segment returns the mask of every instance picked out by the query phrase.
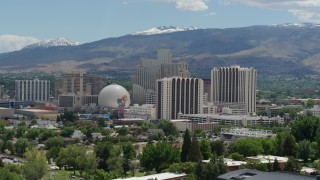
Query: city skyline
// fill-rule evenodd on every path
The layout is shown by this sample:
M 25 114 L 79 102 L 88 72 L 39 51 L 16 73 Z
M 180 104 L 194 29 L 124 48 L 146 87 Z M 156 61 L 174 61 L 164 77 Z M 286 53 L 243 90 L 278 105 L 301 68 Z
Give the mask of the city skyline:
M 291 1 L 287 0 L 279 1 L 247 0 L 140 0 L 102 0 L 90 1 L 86 0 L 52 1 L 45 1 L 35 0 L 27 1 L 11 0 L 13 1 L 2 2 L 0 9 L 0 22 L 4 25 L 0 30 L 0 52 L 6 52 L 18 49 L 28 44 L 42 40 L 63 37 L 76 41 L 83 42 L 90 42 L 111 37 L 116 37 L 161 26 L 169 26 L 186 27 L 193 26 L 199 28 L 220 28 L 241 27 L 255 25 L 266 25 L 301 22 L 306 22 L 319 23 L 318 18 L 320 14 L 315 10 L 320 4 L 318 0 L 298 1 Z

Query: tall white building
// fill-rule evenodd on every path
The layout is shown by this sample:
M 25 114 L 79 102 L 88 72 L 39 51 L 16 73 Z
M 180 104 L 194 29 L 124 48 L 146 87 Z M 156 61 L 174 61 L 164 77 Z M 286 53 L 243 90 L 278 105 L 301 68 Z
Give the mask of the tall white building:
M 227 107 L 231 109 L 233 114 L 237 114 L 242 115 L 256 113 L 256 95 L 257 73 L 254 68 L 243 68 L 239 66 L 232 66 L 230 67 L 213 68 L 211 72 L 211 100 L 214 104 L 214 105 L 218 106 L 217 111 L 221 110 L 223 107 Z
M 158 79 L 156 85 L 157 119 L 177 119 L 179 113 L 188 114 L 195 114 L 202 113 L 203 109 L 203 80 L 201 79 L 194 78 L 172 77 L 166 78 Z
M 183 77 L 190 77 L 190 73 L 188 70 L 188 64 L 184 62 L 172 63 L 172 57 L 171 53 L 169 49 L 158 49 L 157 54 L 157 59 L 141 59 L 140 65 L 137 69 L 135 74 L 133 78 L 133 93 L 132 91 L 133 99 L 133 104 L 155 104 L 155 86 L 156 80 L 166 77 L 178 76 Z
M 50 81 L 46 80 L 40 80 L 36 78 L 37 79 L 31 80 L 16 80 L 15 83 L 15 92 L 16 100 L 19 101 L 48 101 L 50 96 Z

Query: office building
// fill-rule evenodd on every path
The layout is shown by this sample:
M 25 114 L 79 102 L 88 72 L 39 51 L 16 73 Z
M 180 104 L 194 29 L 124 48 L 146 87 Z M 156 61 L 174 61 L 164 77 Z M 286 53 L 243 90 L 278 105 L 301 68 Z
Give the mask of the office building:
M 202 113 L 203 109 L 203 81 L 200 79 L 194 78 L 173 77 L 158 79 L 156 83 L 157 109 L 157 119 L 177 119 L 178 113 L 189 114 L 195 114 Z
M 68 73 L 62 74 L 62 75 L 55 83 L 55 96 L 57 99 L 59 95 L 64 94 L 76 94 L 78 93 L 88 95 L 99 95 L 100 92 L 103 87 L 103 80 L 101 76 L 97 75 L 93 75 L 87 74 L 80 72 L 76 73 Z
M 55 83 L 55 96 L 58 101 L 59 107 L 75 107 L 85 105 L 94 104 L 98 104 L 98 96 L 100 92 L 103 87 L 103 80 L 101 76 L 87 74 L 80 72 L 77 73 L 67 73 L 62 75 Z
M 50 82 L 47 80 L 40 80 L 36 78 L 37 79 L 31 80 L 16 80 L 15 83 L 15 94 L 16 98 L 14 98 L 18 101 L 48 101 L 50 96 Z
M 178 76 L 183 77 L 190 77 L 190 73 L 188 70 L 188 64 L 184 62 L 174 63 L 172 61 L 172 56 L 169 49 L 158 49 L 157 54 L 157 59 L 141 59 L 140 65 L 137 69 L 135 74 L 133 78 L 133 104 L 155 104 L 155 84 L 156 80 L 166 77 Z
M 229 107 L 232 111 L 233 114 L 243 115 L 248 114 L 252 114 L 256 113 L 256 81 L 257 73 L 254 68 L 242 68 L 239 66 L 233 66 L 229 67 L 213 68 L 211 72 L 211 88 L 212 92 L 211 96 L 211 100 L 218 108 L 217 113 L 219 113 L 219 110 L 224 107 Z

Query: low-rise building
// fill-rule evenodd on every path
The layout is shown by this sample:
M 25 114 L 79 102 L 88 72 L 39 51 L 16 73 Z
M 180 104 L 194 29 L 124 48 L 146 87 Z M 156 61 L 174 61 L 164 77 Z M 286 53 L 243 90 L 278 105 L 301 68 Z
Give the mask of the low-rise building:
M 260 116 L 246 115 L 229 115 L 209 114 L 183 114 L 179 113 L 178 116 L 179 119 L 187 119 L 193 121 L 191 122 L 206 123 L 221 123 L 229 125 L 238 126 L 248 126 L 265 125 L 280 124 L 280 125 L 284 123 L 284 119 L 279 116 L 275 117 Z
M 135 124 L 141 122 L 145 122 L 145 120 L 141 118 L 122 118 L 120 119 L 114 119 L 113 122 L 114 124 L 119 125 L 130 125 Z
M 82 140 L 86 137 L 84 133 L 79 130 L 75 130 L 71 137 L 71 138 L 75 139 L 79 139 L 80 141 L 84 141 Z
M 275 160 L 277 160 L 279 165 L 278 166 L 278 170 L 284 170 L 286 164 L 288 160 L 288 157 L 275 156 L 271 155 L 259 155 L 255 156 L 247 157 L 247 159 L 252 160 L 257 160 L 261 163 L 266 164 L 273 164 Z
M 14 116 L 14 109 L 6 108 L 4 108 L 0 107 L 0 119 L 7 119 L 15 117 Z
M 320 177 L 315 176 L 305 175 L 296 173 L 288 172 L 264 172 L 256 170 L 246 169 L 239 169 L 241 170 L 232 171 L 225 174 L 221 175 L 216 178 L 219 180 L 291 180 L 295 179 L 304 180 L 316 180 Z
M 211 122 L 205 123 L 207 122 L 203 123 L 193 122 L 191 120 L 183 119 L 179 119 L 177 120 L 171 120 L 172 124 L 173 122 L 174 124 L 180 132 L 183 132 L 189 129 L 189 131 L 193 132 L 197 129 L 201 129 L 206 132 L 208 132 L 212 131 L 213 127 L 219 123 L 209 123 Z
M 224 140 L 225 141 L 232 141 L 241 138 L 250 138 L 248 137 L 257 138 L 270 138 L 275 136 L 277 134 L 275 134 L 270 130 L 253 129 L 245 128 L 222 128 L 220 134 L 220 139 Z
M 15 113 L 17 114 L 21 114 L 22 115 L 30 118 L 31 119 L 35 118 L 38 119 L 56 119 L 58 114 L 58 112 L 50 110 L 36 109 L 15 109 Z
M 187 178 L 187 174 L 183 173 L 179 174 L 175 173 L 171 173 L 167 172 L 166 173 L 162 173 L 151 175 L 139 177 L 134 177 L 128 178 L 122 179 L 124 178 L 114 179 L 117 180 L 154 180 L 152 179 L 161 180 L 186 180 Z
M 140 106 L 137 104 L 133 104 L 135 105 L 131 106 L 127 109 L 125 111 L 124 117 L 127 118 L 141 118 L 147 120 L 156 120 L 157 118 L 157 112 L 156 108 L 154 104 L 144 104 Z

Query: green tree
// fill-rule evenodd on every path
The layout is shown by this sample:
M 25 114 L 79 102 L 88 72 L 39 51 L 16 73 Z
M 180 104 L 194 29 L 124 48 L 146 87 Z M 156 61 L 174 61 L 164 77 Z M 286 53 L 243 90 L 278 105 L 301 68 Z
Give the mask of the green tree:
M 237 140 L 230 145 L 230 153 L 237 152 L 240 154 L 241 154 L 246 157 L 249 156 L 255 156 L 259 154 L 262 154 L 264 151 L 263 146 L 262 148 L 261 140 L 256 138 L 241 138 Z
M 32 119 L 30 125 L 31 126 L 36 125 L 37 124 L 37 120 L 36 119 Z
M 216 179 L 216 177 L 227 172 L 227 168 L 226 165 L 225 165 L 222 157 L 218 157 L 215 155 L 213 155 L 209 163 L 203 163 L 199 162 L 196 168 L 196 174 L 198 179 L 201 180 L 209 180 Z
M 200 142 L 200 148 L 202 156 L 204 160 L 208 160 L 211 156 L 211 151 L 210 142 L 205 139 L 202 139 Z
M 187 173 L 185 174 L 195 173 L 196 165 L 196 163 L 192 162 L 182 162 L 180 163 L 175 163 L 171 165 L 170 166 L 167 170 L 168 172 L 179 173 Z
M 97 166 L 95 153 L 87 150 L 83 145 L 71 145 L 64 148 L 62 148 L 58 156 L 55 161 L 59 167 L 65 167 L 74 171 L 74 175 L 76 170 L 79 170 L 80 174 L 82 174 L 84 170 L 85 171 L 90 173 L 94 171 L 95 170 Z
M 16 131 L 16 137 L 19 138 L 23 136 L 24 136 L 25 132 L 27 131 L 27 127 L 24 125 L 19 125 Z
M 15 150 L 17 154 L 21 156 L 25 153 L 27 148 L 30 147 L 30 143 L 29 143 L 28 139 L 24 138 L 19 138 L 16 143 L 15 146 Z
M 282 152 L 283 150 L 283 155 L 288 156 L 295 156 L 296 154 L 296 143 L 295 139 L 291 134 L 287 133 L 284 136 L 283 143 Z
M 11 140 L 15 135 L 15 131 L 13 130 L 9 130 L 5 129 L 4 132 L 3 139 L 4 141 Z
M 229 155 L 230 158 L 237 161 L 241 161 L 245 160 L 245 157 L 242 155 L 238 153 L 233 153 Z
M 45 130 L 41 130 L 41 132 L 38 137 L 41 142 L 45 141 L 49 138 L 57 136 L 56 135 L 56 134 L 53 130 L 47 129 L 43 129 Z
M 45 143 L 45 145 L 47 149 L 51 149 L 53 147 L 64 147 L 64 139 L 62 137 L 58 136 L 54 137 L 50 137 Z
M 296 172 L 296 173 L 300 172 L 301 168 L 301 166 L 298 161 L 298 160 L 291 156 L 290 155 L 284 169 L 286 171 Z
M 117 133 L 119 133 L 119 135 L 124 136 L 128 134 L 129 134 L 130 131 L 128 127 L 123 126 L 117 130 Z
M 35 180 L 40 179 L 47 173 L 48 169 L 48 165 L 46 159 L 45 153 L 44 151 L 40 151 L 35 148 L 32 148 L 25 153 L 26 159 L 27 160 L 22 167 L 23 173 L 26 179 L 31 180 Z
M 63 122 L 74 122 L 79 119 L 78 118 L 78 117 L 73 110 L 70 110 L 66 109 L 63 114 L 60 115 L 60 119 L 61 118 Z
M 15 173 L 11 172 L 6 168 L 0 168 L 0 179 L 3 180 L 22 180 L 25 179 L 21 176 Z
M 61 118 L 60 115 L 57 115 L 56 121 L 57 123 L 61 122 Z
M 132 143 L 130 142 L 126 143 L 123 143 L 122 146 L 123 158 L 122 162 L 122 166 L 124 173 L 125 177 L 127 175 L 127 171 L 130 170 L 130 160 L 131 160 L 135 159 L 136 155 L 136 150 L 135 152 L 134 147 Z
M 211 152 L 214 152 L 217 156 L 221 156 L 223 155 L 225 151 L 225 147 L 223 143 L 223 141 L 217 140 L 218 141 L 214 141 L 210 143 L 211 147 Z
M 60 152 L 62 148 L 57 146 L 53 146 L 55 147 L 51 147 L 46 153 L 46 156 L 48 160 L 49 164 L 52 157 L 53 160 L 54 159 L 56 159 L 59 155 Z
M 248 159 L 247 164 L 242 165 L 241 168 L 253 169 L 257 169 L 257 170 L 266 172 L 270 170 L 270 167 L 269 169 L 267 163 L 262 163 L 258 160 L 249 160 Z
M 65 126 L 63 127 L 62 127 L 60 132 L 60 136 L 65 137 L 70 137 L 74 132 L 74 128 Z
M 105 119 L 103 118 L 99 118 L 97 121 L 99 126 L 101 127 L 105 127 L 106 126 L 105 121 Z
M 195 133 L 194 133 L 192 137 L 192 140 L 190 148 L 188 155 L 188 161 L 195 162 L 200 162 L 203 158 L 201 153 L 200 146 L 198 140 L 198 139 Z
M 179 149 L 166 142 L 158 142 L 155 144 L 149 144 L 144 148 L 142 153 L 140 162 L 142 167 L 143 167 L 147 170 L 150 171 L 154 168 L 158 174 L 160 172 L 164 169 L 168 168 L 170 164 L 179 162 L 180 160 L 180 154 Z M 200 154 L 200 150 L 199 148 L 199 152 Z
M 33 140 L 37 138 L 39 136 L 40 132 L 40 130 L 35 128 L 31 128 L 33 129 L 30 129 L 27 131 L 26 136 L 29 140 Z
M 309 108 L 311 108 L 315 105 L 315 101 L 312 99 L 308 99 L 307 104 L 306 102 L 306 106 Z
M 310 141 L 306 140 L 302 140 L 304 141 L 300 141 L 298 144 L 298 158 L 303 159 L 304 162 L 307 162 L 311 152 L 311 148 Z
M 111 155 L 111 152 L 113 148 L 113 145 L 109 142 L 98 142 L 96 146 L 95 147 L 95 151 L 98 158 L 98 165 L 99 169 L 101 169 L 108 170 L 107 163 L 108 160 Z
M 123 158 L 121 154 L 122 154 L 122 150 L 121 146 L 117 145 L 112 147 L 114 148 L 111 151 L 110 157 L 108 158 L 107 163 L 108 169 L 111 170 L 116 171 L 123 172 L 123 166 L 122 161 L 123 163 Z
M 273 163 L 273 171 L 278 171 L 279 169 L 279 163 L 277 159 L 275 159 Z
M 275 151 L 276 155 L 281 156 L 283 155 L 282 146 L 283 148 L 283 138 L 285 134 L 285 133 L 278 132 L 276 135 L 274 143 Z
M 170 136 L 170 135 L 175 137 L 179 135 L 179 132 L 176 126 L 171 122 L 167 120 L 162 119 L 161 121 L 160 119 L 160 122 L 158 126 L 158 128 L 162 129 L 165 133 L 166 136 Z
M 295 138 L 297 141 L 301 141 L 305 139 L 307 140 L 314 141 L 315 138 L 317 134 L 317 130 L 318 130 L 320 126 L 319 127 L 320 118 L 316 117 L 302 116 L 300 116 L 292 123 L 291 128 L 291 133 Z
M 182 149 L 181 154 L 181 162 L 186 162 L 187 160 L 187 155 L 188 155 L 191 143 L 191 139 L 190 134 L 188 129 L 187 129 L 184 134 Z

